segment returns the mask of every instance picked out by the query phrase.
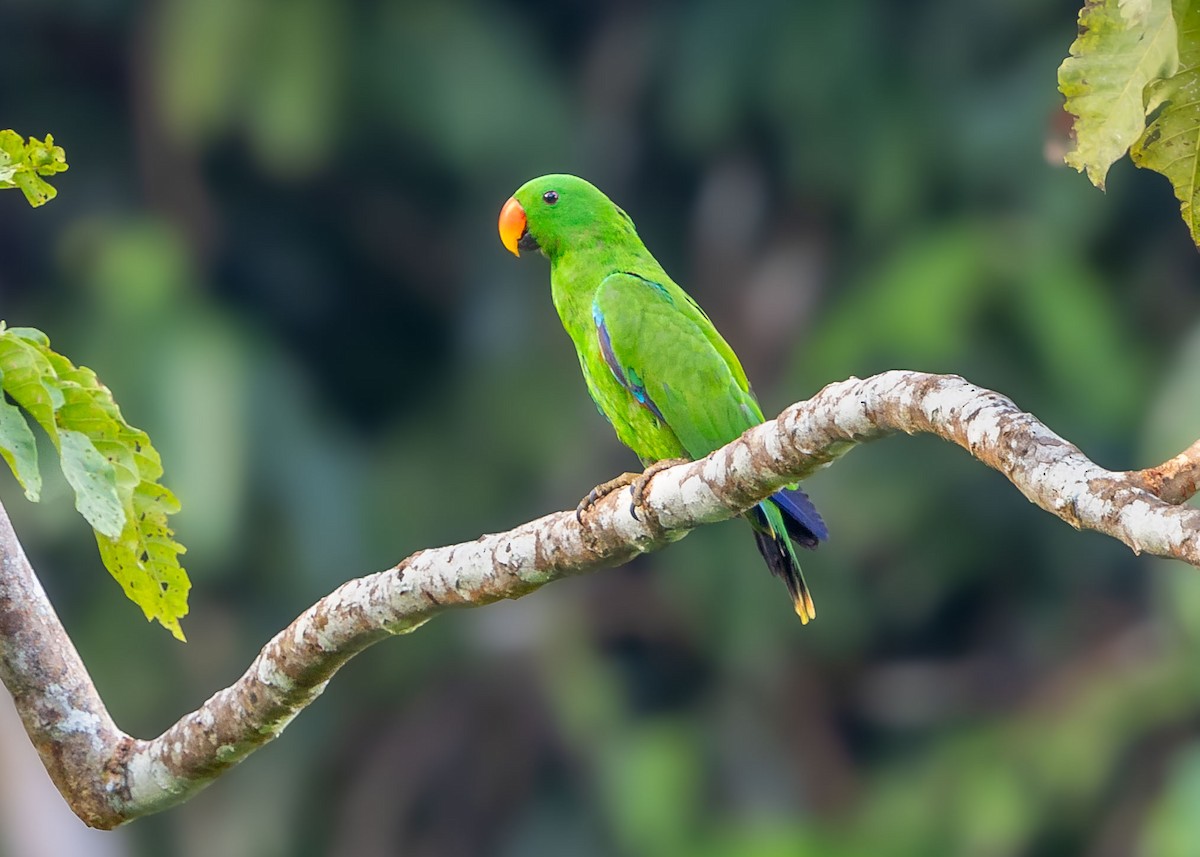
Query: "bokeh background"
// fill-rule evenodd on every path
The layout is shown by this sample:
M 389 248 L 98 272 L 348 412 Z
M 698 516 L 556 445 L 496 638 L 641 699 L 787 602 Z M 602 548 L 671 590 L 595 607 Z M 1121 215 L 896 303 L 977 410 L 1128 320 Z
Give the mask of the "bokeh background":
M 417 548 L 464 540 L 573 505 L 591 487 L 634 463 L 593 409 L 549 299 L 547 265 L 503 252 L 494 227 L 500 203 L 530 176 L 564 170 L 590 177 L 630 212 L 658 259 L 700 300 L 740 354 L 769 415 L 837 379 L 895 368 L 954 372 L 1006 393 L 1110 468 L 1142 467 L 1172 455 L 1200 434 L 1200 268 L 1166 181 L 1119 163 L 1104 195 L 1059 163 L 1067 140 L 1054 73 L 1074 36 L 1078 2 L 625 2 L 340 2 L 336 0 L 10 0 L 0 7 L 0 126 L 57 138 L 71 162 L 55 202 L 33 212 L 16 191 L 0 195 L 0 318 L 45 329 L 58 349 L 100 372 L 132 421 L 155 437 L 185 511 L 176 520 L 194 586 L 186 646 L 146 623 L 105 573 L 59 478 L 36 508 L 0 479 L 0 495 L 119 724 L 149 737 L 239 675 L 266 638 L 342 580 L 387 567 Z M 1200 848 L 1200 578 L 1184 566 L 1142 557 L 1035 510 L 1002 478 L 941 441 L 895 438 L 856 451 L 807 483 L 834 535 L 806 564 L 821 618 L 802 629 L 740 522 L 710 527 L 660 553 L 508 603 L 450 615 L 357 657 L 283 736 L 184 806 L 110 834 L 91 834 L 61 810 L 10 715 L 0 720 L 0 854 L 195 855 L 699 855 L 1192 855 Z

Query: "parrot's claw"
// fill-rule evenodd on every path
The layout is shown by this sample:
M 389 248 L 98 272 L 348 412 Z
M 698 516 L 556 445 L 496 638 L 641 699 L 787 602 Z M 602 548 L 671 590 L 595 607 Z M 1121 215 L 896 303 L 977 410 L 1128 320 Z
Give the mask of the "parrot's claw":
M 576 520 L 582 524 L 584 516 L 589 513 L 594 505 L 608 495 L 632 486 L 631 495 L 630 514 L 635 520 L 639 520 L 636 509 L 642 504 L 645 490 L 651 478 L 661 471 L 679 464 L 690 463 L 690 458 L 663 459 L 652 464 L 642 473 L 626 472 L 593 488 L 580 502 L 576 509 Z
M 691 459 L 683 458 L 676 458 L 672 459 L 663 459 L 652 464 L 641 474 L 636 476 L 632 482 L 630 512 L 631 516 L 636 520 L 640 520 L 637 513 L 637 508 L 643 504 L 645 491 L 651 479 L 660 472 L 680 464 L 690 463 Z
M 639 479 L 644 475 L 639 473 L 626 472 L 595 487 L 578 503 L 576 510 L 576 520 L 582 525 L 584 515 L 591 511 L 595 504 L 609 494 L 623 489 L 635 483 Z

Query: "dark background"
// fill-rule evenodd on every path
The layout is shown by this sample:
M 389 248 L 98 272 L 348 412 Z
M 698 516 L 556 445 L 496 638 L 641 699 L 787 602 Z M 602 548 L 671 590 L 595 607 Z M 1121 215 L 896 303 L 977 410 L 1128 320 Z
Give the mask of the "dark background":
M 836 380 L 897 367 L 956 373 L 1006 393 L 1107 467 L 1142 467 L 1174 454 L 1200 434 L 1200 293 L 1197 260 L 1166 180 L 1119 163 L 1104 195 L 1059 163 L 1068 140 L 1054 73 L 1075 34 L 1076 2 L 736 3 L 440 2 L 15 0 L 0 7 L 0 126 L 55 138 L 69 153 L 57 200 L 33 212 L 17 191 L 0 194 L 0 318 L 45 329 L 57 348 L 101 374 L 131 420 L 154 437 L 185 510 L 175 519 L 194 586 L 185 646 L 144 621 L 106 574 L 58 476 L 34 508 L 6 477 L 0 493 L 118 723 L 148 737 L 237 677 L 267 638 L 340 581 L 387 567 L 414 550 L 502 529 L 575 503 L 593 485 L 635 464 L 593 408 L 550 301 L 546 262 L 504 253 L 494 228 L 500 204 L 529 177 L 569 170 L 592 179 L 630 213 L 661 262 L 700 301 L 741 356 L 768 415 Z M 446 616 L 354 660 L 279 739 L 186 805 L 101 838 L 111 853 L 138 855 L 737 855 L 1190 855 L 1200 840 L 1200 582 L 1192 569 L 1147 558 L 1039 512 L 1000 476 L 939 441 L 896 437 L 857 451 L 806 483 L 833 535 L 806 563 L 820 618 L 802 629 L 740 522 L 710 527 L 655 555 L 512 602 Z M 24 857 L 17 834 L 55 831 L 10 807 L 0 853 Z

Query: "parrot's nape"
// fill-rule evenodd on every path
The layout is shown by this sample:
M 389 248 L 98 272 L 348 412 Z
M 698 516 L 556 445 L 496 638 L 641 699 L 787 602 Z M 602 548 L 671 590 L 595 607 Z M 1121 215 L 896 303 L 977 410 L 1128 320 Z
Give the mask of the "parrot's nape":
M 589 393 L 620 439 L 637 454 L 644 466 L 676 459 L 699 459 L 736 438 L 764 419 L 736 355 L 697 303 L 667 275 L 641 241 L 629 216 L 592 184 L 575 176 L 562 174 L 542 176 L 523 185 L 503 206 L 499 219 L 500 240 L 510 252 L 539 250 L 550 260 L 552 298 L 563 324 L 575 346 Z M 784 580 L 802 623 L 815 618 L 815 609 L 796 554 L 795 544 L 812 549 L 829 536 L 826 526 L 808 497 L 794 486 L 777 493 L 747 512 L 758 546 L 772 573 Z

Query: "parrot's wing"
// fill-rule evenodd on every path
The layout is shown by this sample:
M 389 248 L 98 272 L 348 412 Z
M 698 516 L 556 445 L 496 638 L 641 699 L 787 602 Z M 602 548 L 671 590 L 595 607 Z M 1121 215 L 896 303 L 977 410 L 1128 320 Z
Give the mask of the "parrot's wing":
M 670 428 L 691 457 L 699 458 L 738 437 L 746 429 L 763 421 L 762 414 L 746 384 L 745 376 L 733 353 L 700 310 L 683 291 L 627 272 L 605 277 L 597 291 L 593 305 L 593 317 L 602 354 L 614 377 L 643 405 Z

